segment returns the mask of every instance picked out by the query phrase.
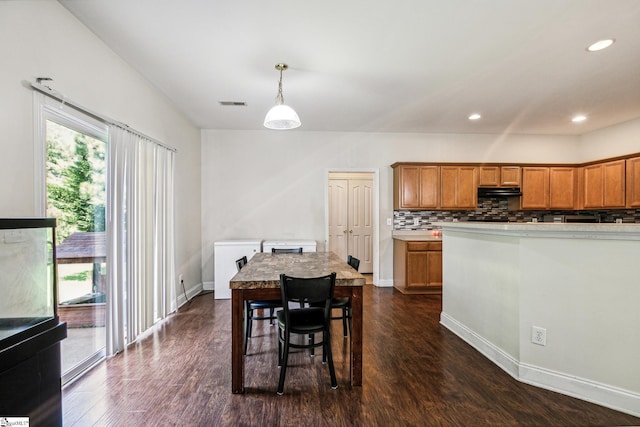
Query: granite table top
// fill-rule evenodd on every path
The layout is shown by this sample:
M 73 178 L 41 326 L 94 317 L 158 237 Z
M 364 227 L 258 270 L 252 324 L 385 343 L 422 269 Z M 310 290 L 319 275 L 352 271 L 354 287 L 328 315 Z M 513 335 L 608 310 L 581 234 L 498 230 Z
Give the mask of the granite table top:
M 296 277 L 317 277 L 336 272 L 336 286 L 365 286 L 365 278 L 347 263 L 332 252 L 305 252 L 301 254 L 285 254 L 257 253 L 249 261 L 230 281 L 229 285 L 230 289 L 248 289 L 279 288 L 280 284 L 279 277 L 281 273 Z

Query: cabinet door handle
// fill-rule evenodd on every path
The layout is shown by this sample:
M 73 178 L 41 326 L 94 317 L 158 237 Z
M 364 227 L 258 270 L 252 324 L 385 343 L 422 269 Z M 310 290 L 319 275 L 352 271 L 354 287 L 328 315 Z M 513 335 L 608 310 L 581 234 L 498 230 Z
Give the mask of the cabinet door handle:
M 343 230 L 343 234 L 344 232 L 346 235 L 347 231 L 348 230 Z
M 354 231 L 350 230 L 349 229 L 349 233 L 352 233 Z

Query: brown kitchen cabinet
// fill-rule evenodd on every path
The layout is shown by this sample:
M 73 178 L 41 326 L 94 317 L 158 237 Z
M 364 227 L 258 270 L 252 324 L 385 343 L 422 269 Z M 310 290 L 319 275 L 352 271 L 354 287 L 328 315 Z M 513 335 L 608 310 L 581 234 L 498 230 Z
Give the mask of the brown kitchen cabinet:
M 440 166 L 440 167 L 440 178 L 441 182 L 440 191 L 440 209 L 477 209 L 478 168 L 475 166 Z
M 484 186 L 493 187 L 497 186 L 514 187 L 520 187 L 520 166 L 481 166 L 479 169 L 479 186 Z
M 521 170 L 520 166 L 501 166 L 500 170 L 501 176 L 500 185 L 503 186 L 515 187 L 519 187 L 521 183 Z
M 625 159 L 608 162 L 600 163 L 589 165 L 583 167 L 583 192 L 584 208 L 625 208 L 626 190 L 625 182 L 626 174 Z
M 394 287 L 404 294 L 440 294 L 442 289 L 442 241 L 407 241 L 394 239 Z
M 635 157 L 626 159 L 626 206 L 632 208 L 640 207 L 640 157 Z
M 576 209 L 578 181 L 578 172 L 576 168 L 572 167 L 549 167 L 549 209 Z
M 396 164 L 392 166 L 394 169 L 394 210 L 404 209 L 409 210 L 432 209 L 438 208 L 440 184 L 440 167 L 433 165 Z
M 549 167 L 522 167 L 522 179 L 521 192 L 522 190 L 521 205 L 521 209 L 547 209 L 549 201 Z
M 555 167 L 537 167 L 522 167 L 522 190 L 521 209 L 538 209 L 542 210 L 551 209 L 575 209 L 577 200 L 578 176 L 576 168 L 559 166 Z

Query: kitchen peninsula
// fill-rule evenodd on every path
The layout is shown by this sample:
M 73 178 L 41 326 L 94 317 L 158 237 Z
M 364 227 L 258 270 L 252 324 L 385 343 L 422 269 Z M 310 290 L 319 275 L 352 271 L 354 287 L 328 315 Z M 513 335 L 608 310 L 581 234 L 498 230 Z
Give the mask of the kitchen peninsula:
M 443 307 L 440 323 L 455 333 L 515 378 L 524 382 L 613 408 L 636 416 L 640 416 L 640 309 L 640 224 L 464 223 L 443 222 L 434 224 L 443 228 Z

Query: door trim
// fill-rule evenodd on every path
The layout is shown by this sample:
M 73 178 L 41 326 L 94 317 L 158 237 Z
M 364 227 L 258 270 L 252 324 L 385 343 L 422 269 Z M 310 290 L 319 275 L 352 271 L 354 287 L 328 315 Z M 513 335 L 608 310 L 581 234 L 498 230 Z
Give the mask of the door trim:
M 331 173 L 369 173 L 373 174 L 373 253 L 373 284 L 379 283 L 379 266 L 380 262 L 379 255 L 379 203 L 379 176 L 380 170 L 377 168 L 330 168 L 325 170 L 324 182 L 325 218 L 325 223 L 324 227 L 325 233 L 325 242 L 324 240 L 325 251 L 329 249 L 329 185 L 329 178 Z

